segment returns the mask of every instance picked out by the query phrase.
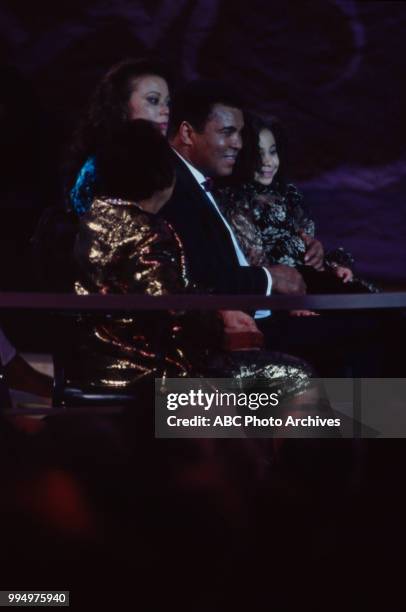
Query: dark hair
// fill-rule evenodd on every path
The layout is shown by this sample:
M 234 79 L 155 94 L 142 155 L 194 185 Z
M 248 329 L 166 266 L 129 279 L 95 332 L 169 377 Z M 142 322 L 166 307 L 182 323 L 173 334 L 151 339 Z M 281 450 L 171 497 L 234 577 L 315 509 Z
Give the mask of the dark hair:
M 248 113 L 246 113 L 244 118 L 245 122 L 242 134 L 243 142 L 243 147 L 237 158 L 232 177 L 232 183 L 238 183 L 252 181 L 255 173 L 260 170 L 262 164 L 260 152 L 259 141 L 260 132 L 265 129 L 271 131 L 274 137 L 280 163 L 278 171 L 273 180 L 272 186 L 283 194 L 286 190 L 285 167 L 286 149 L 284 131 L 278 119 L 274 117 L 265 118 Z
M 118 198 L 135 201 L 149 198 L 156 192 L 170 187 L 174 180 L 174 173 L 173 154 L 170 146 L 165 138 L 152 122 L 141 119 L 136 119 L 118 129 L 116 133 L 101 145 L 96 152 L 96 159 L 100 183 L 94 195 Z
M 70 188 L 84 162 L 106 141 L 123 125 L 127 123 L 129 119 L 128 105 L 131 94 L 134 89 L 134 80 L 144 75 L 156 75 L 170 82 L 168 71 L 161 63 L 146 59 L 127 59 L 111 67 L 102 79 L 91 98 L 88 108 L 73 138 L 66 170 L 67 180 L 67 190 Z
M 199 81 L 192 81 L 177 92 L 173 99 L 172 105 L 170 125 L 170 134 L 173 135 L 177 132 L 182 122 L 187 120 L 197 132 L 202 132 L 208 120 L 215 105 L 220 104 L 234 108 L 242 108 L 241 101 L 235 92 L 221 83 L 214 81 L 197 80 Z

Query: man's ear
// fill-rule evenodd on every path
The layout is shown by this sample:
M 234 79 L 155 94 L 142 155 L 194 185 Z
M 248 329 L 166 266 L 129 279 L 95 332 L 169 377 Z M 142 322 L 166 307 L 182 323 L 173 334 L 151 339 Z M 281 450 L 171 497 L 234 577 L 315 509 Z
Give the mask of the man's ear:
M 178 135 L 182 143 L 183 144 L 189 146 L 193 144 L 194 142 L 193 136 L 194 136 L 195 131 L 191 125 L 191 124 L 186 121 L 183 121 L 180 126 L 178 131 Z

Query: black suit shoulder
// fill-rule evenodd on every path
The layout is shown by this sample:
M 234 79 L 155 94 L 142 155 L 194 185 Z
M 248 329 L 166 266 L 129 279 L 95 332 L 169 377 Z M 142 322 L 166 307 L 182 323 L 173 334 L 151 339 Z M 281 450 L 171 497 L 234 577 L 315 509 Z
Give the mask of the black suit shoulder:
M 161 214 L 172 226 L 177 233 L 184 247 L 187 269 L 191 280 L 203 291 L 213 291 L 217 293 L 242 293 L 265 294 L 267 284 L 265 272 L 261 268 L 253 267 L 240 267 L 229 231 L 214 206 L 187 167 L 175 153 L 176 182 L 173 195 L 161 210 Z

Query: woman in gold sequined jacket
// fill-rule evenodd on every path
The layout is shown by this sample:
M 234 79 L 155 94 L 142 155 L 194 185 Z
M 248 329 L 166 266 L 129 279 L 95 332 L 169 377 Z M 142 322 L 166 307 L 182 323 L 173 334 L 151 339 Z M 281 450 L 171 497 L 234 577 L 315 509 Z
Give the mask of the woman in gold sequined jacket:
M 180 246 L 169 226 L 155 215 L 172 193 L 174 179 L 170 149 L 166 141 L 149 121 L 138 120 L 127 125 L 97 152 L 100 186 L 90 208 L 80 219 L 74 254 L 77 269 L 75 289 L 78 294 L 103 293 L 163 295 L 167 293 L 181 293 L 187 284 Z M 176 340 L 177 320 L 168 313 L 138 312 L 136 316 L 121 317 L 117 316 L 83 319 L 80 326 L 80 355 L 77 364 L 77 375 L 86 380 L 91 387 L 116 389 L 128 387 L 144 378 L 158 376 L 166 372 L 173 376 L 186 375 L 190 370 L 190 364 L 179 348 Z

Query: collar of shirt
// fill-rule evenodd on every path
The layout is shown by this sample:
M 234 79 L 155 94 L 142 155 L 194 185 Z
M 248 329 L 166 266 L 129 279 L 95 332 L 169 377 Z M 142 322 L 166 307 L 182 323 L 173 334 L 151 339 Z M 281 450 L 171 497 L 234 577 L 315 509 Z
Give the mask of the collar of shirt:
M 248 266 L 248 262 L 238 246 L 236 246 L 236 240 L 232 231 L 227 221 L 224 217 L 219 208 L 213 196 L 213 194 L 205 189 L 204 184 L 208 178 L 204 175 L 182 156 L 177 150 L 173 148 L 174 151 L 177 155 L 185 164 L 192 174 L 195 179 L 198 183 L 202 190 L 212 203 L 223 222 L 226 226 L 232 237 L 233 243 L 236 249 L 240 265 Z
M 177 155 L 185 164 L 201 187 L 204 191 L 204 187 L 203 184 L 206 180 L 206 177 L 197 169 L 189 162 L 174 148 L 173 149 L 174 151 Z
M 245 266 L 250 266 L 246 258 L 238 244 L 231 227 L 219 208 L 214 198 L 212 193 L 207 191 L 204 186 L 206 178 L 202 173 L 193 166 L 180 154 L 174 149 L 175 152 L 178 156 L 186 165 L 198 183 L 202 190 L 214 206 L 218 215 L 219 215 L 230 234 L 237 256 L 240 265 Z
M 173 150 L 177 155 L 185 164 L 203 191 L 213 204 L 217 212 L 230 233 L 239 263 L 242 266 L 250 266 L 239 245 L 229 224 L 222 214 L 214 198 L 211 193 L 206 191 L 203 184 L 206 180 L 206 177 L 180 154 L 174 147 Z M 272 312 L 268 310 L 260 310 L 255 313 L 255 319 L 268 317 Z M 268 271 L 264 268 L 267 278 L 268 286 L 266 295 L 271 295 L 272 279 Z

